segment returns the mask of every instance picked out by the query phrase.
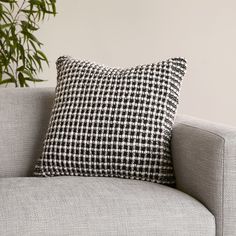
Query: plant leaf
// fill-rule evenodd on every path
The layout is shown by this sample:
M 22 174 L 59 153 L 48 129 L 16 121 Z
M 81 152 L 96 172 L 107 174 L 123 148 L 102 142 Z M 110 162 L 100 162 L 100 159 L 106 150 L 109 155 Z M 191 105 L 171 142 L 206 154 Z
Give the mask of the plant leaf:
M 49 64 L 48 60 L 46 56 L 42 51 L 38 50 L 37 49 L 37 54 L 39 54 L 40 55 L 42 60 L 44 60 L 49 66 Z
M 44 62 L 49 65 L 48 59 L 44 52 L 41 51 L 42 44 L 35 33 L 39 29 L 38 25 L 40 21 L 44 20 L 46 16 L 53 15 L 55 16 L 56 12 L 56 0 L 24 0 L 20 1 L 12 0 L 0 0 L 0 84 L 16 83 L 14 85 L 23 87 L 28 86 L 28 82 L 38 82 L 45 81 L 37 78 L 37 73 L 42 70 L 42 65 Z
M 1 24 L 0 27 L 2 31 L 4 29 L 12 26 L 12 23 L 7 23 L 9 24 Z
M 26 68 L 23 66 L 21 66 L 17 68 L 17 71 L 22 71 Z
M 8 79 L 7 79 L 0 81 L 0 85 L 10 83 L 15 83 L 15 80 L 13 80 L 10 78 Z
M 38 79 L 32 78 L 34 79 L 30 78 L 26 78 L 24 79 L 29 81 L 36 82 L 44 82 L 46 80 Z
M 21 87 L 24 87 L 25 83 L 25 79 L 22 73 L 20 71 L 18 74 L 18 79 Z

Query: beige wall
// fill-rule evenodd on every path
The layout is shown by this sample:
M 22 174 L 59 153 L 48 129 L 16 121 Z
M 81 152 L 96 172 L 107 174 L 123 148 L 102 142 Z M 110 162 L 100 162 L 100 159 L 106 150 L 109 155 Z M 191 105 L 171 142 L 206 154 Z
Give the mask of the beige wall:
M 236 52 L 236 0 L 214 0 L 86 0 L 57 0 L 58 10 L 58 15 L 43 24 L 39 34 L 40 39 L 45 43 L 45 51 L 49 57 L 51 64 L 50 70 L 46 68 L 40 77 L 49 81 L 36 86 L 55 86 L 56 82 L 55 60 L 58 56 L 66 54 L 81 59 L 86 59 L 113 66 L 125 67 L 133 65 L 153 62 L 175 56 L 184 56 L 188 61 L 188 73 L 184 79 L 181 96 L 180 105 L 178 112 L 187 114 L 210 120 L 236 125 L 236 78 L 235 74 Z

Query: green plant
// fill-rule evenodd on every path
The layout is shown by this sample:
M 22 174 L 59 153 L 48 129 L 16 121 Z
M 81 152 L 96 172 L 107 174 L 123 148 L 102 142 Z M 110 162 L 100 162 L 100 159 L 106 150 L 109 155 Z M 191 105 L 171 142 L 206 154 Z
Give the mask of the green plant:
M 41 50 L 42 44 L 35 35 L 36 32 L 39 28 L 39 23 L 44 20 L 47 16 L 51 15 L 55 16 L 56 12 L 56 0 L 0 0 L 0 85 L 3 84 L 14 83 L 16 87 L 28 87 L 29 82 L 39 82 L 44 80 L 38 79 L 37 75 L 42 69 L 43 63 L 48 64 L 48 60 L 45 54 Z

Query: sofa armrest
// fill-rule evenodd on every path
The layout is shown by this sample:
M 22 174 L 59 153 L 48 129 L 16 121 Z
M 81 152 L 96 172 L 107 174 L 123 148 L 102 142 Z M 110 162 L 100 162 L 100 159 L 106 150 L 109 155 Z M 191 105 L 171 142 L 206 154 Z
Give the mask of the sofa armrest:
M 178 189 L 192 196 L 204 204 L 213 214 L 216 220 L 216 228 L 217 236 L 231 236 L 236 235 L 236 129 L 232 127 L 222 125 L 201 120 L 186 116 L 178 116 L 173 128 L 172 145 L 172 153 L 176 178 L 177 186 Z

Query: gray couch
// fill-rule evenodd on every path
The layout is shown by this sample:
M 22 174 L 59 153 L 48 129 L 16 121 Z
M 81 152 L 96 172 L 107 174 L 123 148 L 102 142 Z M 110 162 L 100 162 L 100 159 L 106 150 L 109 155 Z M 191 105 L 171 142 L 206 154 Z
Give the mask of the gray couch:
M 122 235 L 166 235 L 209 236 L 213 235 L 222 236 L 231 236 L 236 235 L 236 129 L 188 117 L 178 117 L 173 130 L 172 149 L 177 185 L 177 189 L 157 184 L 142 181 L 113 178 L 73 177 L 63 177 L 41 178 L 32 177 L 34 164 L 41 152 L 43 139 L 46 131 L 54 96 L 54 89 L 42 88 L 40 89 L 0 89 L 0 235 L 18 236 L 25 235 L 33 236 L 38 235 L 77 235 L 99 235 L 103 236 Z

